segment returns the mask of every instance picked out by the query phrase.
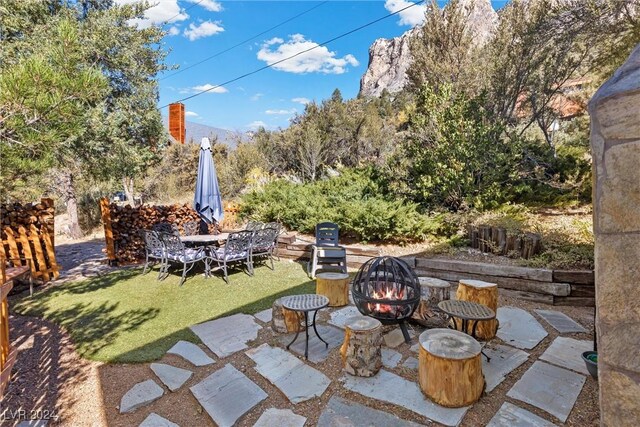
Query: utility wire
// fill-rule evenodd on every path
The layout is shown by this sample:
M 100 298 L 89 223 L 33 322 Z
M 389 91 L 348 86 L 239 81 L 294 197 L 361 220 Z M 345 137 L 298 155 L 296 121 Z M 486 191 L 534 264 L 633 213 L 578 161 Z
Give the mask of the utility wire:
M 217 85 L 184 98 L 178 100 L 173 102 L 182 102 L 191 99 L 220 87 L 224 86 L 242 79 L 274 66 L 291 59 L 315 49 L 326 45 L 354 33 L 388 18 L 396 15 L 408 9 L 424 2 L 426 0 L 419 0 L 403 8 L 360 26 L 349 31 L 310 48 L 299 52 L 286 58 L 277 61 L 234 78 Z M 167 107 L 171 104 L 167 104 L 159 108 L 162 109 Z
M 158 79 L 159 81 L 167 79 L 188 70 L 238 47 L 243 45 L 279 27 L 300 17 L 329 2 L 330 1 L 324 1 L 274 26 L 236 44 L 228 48 L 218 52 L 191 65 L 187 67 L 181 69 L 173 73 Z
M 175 18 L 179 16 L 184 12 L 188 12 L 187 11 L 203 2 L 205 0 L 199 0 L 199 1 L 189 6 L 184 9 L 180 9 L 180 11 L 175 15 L 163 22 L 161 25 L 165 25 L 167 24 Z

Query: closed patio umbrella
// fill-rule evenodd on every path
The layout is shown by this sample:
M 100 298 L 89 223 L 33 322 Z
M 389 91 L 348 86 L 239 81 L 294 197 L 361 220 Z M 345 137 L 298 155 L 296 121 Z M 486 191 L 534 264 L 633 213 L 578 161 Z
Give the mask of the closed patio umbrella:
M 194 202 L 194 208 L 205 222 L 210 224 L 214 222 L 218 223 L 223 219 L 224 214 L 215 166 L 214 166 L 210 142 L 206 137 L 201 140 L 198 172 Z

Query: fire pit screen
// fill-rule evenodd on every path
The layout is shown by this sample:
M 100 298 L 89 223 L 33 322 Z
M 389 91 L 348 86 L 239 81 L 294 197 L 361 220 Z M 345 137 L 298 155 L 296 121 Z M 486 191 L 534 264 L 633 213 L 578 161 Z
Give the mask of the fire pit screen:
M 418 306 L 420 299 L 420 286 L 418 278 L 411 268 L 402 259 L 391 257 L 381 257 L 371 259 L 360 268 L 352 283 L 352 292 L 355 305 L 362 314 L 378 319 L 384 324 L 399 323 L 406 342 L 410 340 L 404 320 L 410 317 Z

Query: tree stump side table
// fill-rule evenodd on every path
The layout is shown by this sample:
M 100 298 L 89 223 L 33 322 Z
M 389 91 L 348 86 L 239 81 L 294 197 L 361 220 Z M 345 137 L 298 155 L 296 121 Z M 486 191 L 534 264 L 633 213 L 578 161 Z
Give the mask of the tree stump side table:
M 485 384 L 482 369 L 480 344 L 470 336 L 459 331 L 441 328 L 427 330 L 419 336 L 419 366 L 418 370 L 420 387 L 425 395 L 439 405 L 455 408 L 470 405 L 479 399 L 484 389 Z
M 497 314 L 498 302 L 498 288 L 497 284 L 482 281 L 461 279 L 456 294 L 456 299 L 464 301 L 468 301 L 478 303 L 487 306 Z M 489 340 L 494 338 L 497 331 L 498 325 L 497 319 L 485 321 L 479 321 L 476 330 L 476 337 L 482 340 Z
M 419 277 L 419 281 L 421 289 L 421 294 L 420 303 L 412 317 L 419 323 L 428 328 L 445 328 L 450 317 L 438 307 L 438 303 L 450 299 L 450 292 L 451 286 L 449 282 L 440 279 L 428 277 Z
M 302 318 L 300 313 L 284 308 L 282 304 L 281 298 L 274 301 L 272 308 L 272 328 L 275 332 L 282 333 L 286 333 L 299 332 L 304 330 L 304 326 L 302 324 Z
M 316 294 L 325 296 L 330 299 L 329 306 L 332 307 L 344 306 L 348 304 L 349 275 L 344 273 L 326 272 L 316 274 Z
M 382 343 L 382 325 L 379 320 L 365 316 L 355 316 L 348 319 L 345 323 L 345 336 L 343 344 L 340 350 L 342 358 L 344 370 L 351 375 L 362 377 L 370 377 L 374 375 L 381 369 L 382 365 L 381 347 Z

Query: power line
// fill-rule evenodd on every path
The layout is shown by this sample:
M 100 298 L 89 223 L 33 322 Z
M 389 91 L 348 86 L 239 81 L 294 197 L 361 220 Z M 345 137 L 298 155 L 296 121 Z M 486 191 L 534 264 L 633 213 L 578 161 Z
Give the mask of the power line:
M 175 18 L 179 16 L 184 12 L 188 12 L 187 11 L 203 2 L 205 0 L 199 0 L 199 1 L 195 3 L 184 9 L 180 9 L 180 7 L 178 6 L 180 10 L 177 14 L 168 19 L 161 24 L 161 25 L 165 25 L 167 24 Z
M 291 59 L 315 49 L 326 45 L 354 33 L 388 18 L 396 15 L 408 9 L 424 2 L 424 0 L 419 0 L 403 8 L 370 22 L 360 26 L 340 35 L 302 51 L 288 57 L 249 72 L 217 85 L 184 98 L 178 100 L 173 102 L 182 102 L 193 98 L 223 86 L 230 84 L 247 77 Z M 161 109 L 167 107 L 171 104 L 167 104 L 159 108 Z
M 234 45 L 228 48 L 214 54 L 202 60 L 191 65 L 159 79 L 159 81 L 172 77 L 178 74 L 188 70 L 225 53 L 257 38 L 291 21 L 296 19 L 301 16 L 306 14 L 323 5 L 330 1 L 324 1 L 276 25 Z

